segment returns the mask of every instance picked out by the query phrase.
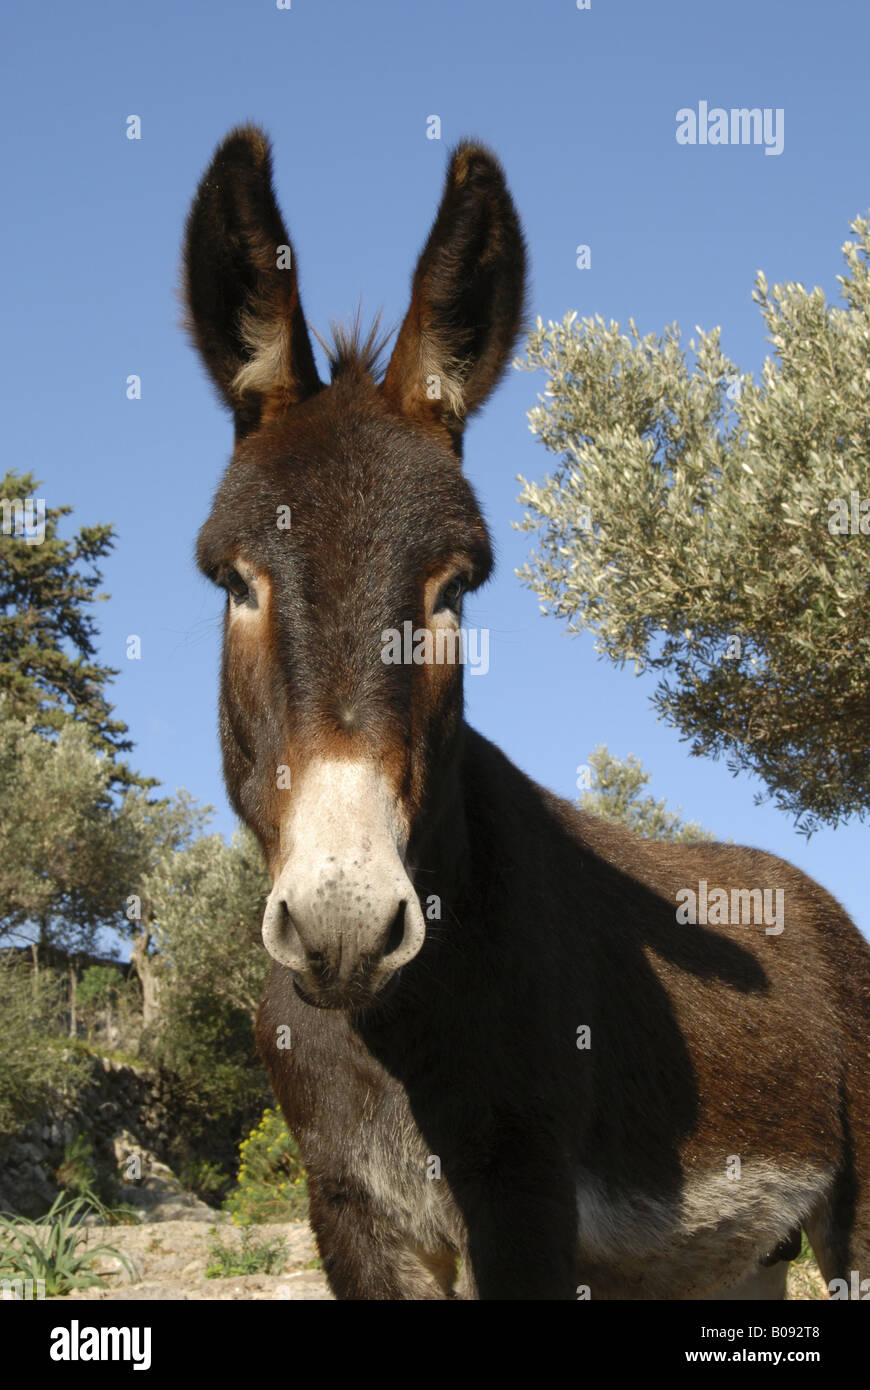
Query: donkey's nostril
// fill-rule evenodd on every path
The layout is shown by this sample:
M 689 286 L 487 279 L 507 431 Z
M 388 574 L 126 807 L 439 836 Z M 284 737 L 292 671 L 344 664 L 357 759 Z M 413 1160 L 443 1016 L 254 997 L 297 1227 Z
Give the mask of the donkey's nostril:
M 388 955 L 399 948 L 403 942 L 405 931 L 405 914 L 406 904 L 403 900 L 398 907 L 391 924 L 384 948 L 384 955 Z
M 305 951 L 297 925 L 285 901 L 273 895 L 267 905 L 263 923 L 262 935 L 265 946 L 274 959 L 296 970 L 304 963 Z

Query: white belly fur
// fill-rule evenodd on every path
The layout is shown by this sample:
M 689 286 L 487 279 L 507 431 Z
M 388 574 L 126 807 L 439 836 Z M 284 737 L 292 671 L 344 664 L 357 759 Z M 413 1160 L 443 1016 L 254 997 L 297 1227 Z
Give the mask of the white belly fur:
M 738 1179 L 719 1171 L 687 1179 L 680 1197 L 670 1202 L 639 1193 L 612 1195 L 598 1178 L 586 1172 L 578 1180 L 578 1231 L 581 1283 L 588 1284 L 591 1298 L 630 1298 L 779 1297 L 781 1292 L 736 1292 L 739 1285 L 775 1290 L 781 1285 L 783 1264 L 770 1273 L 760 1271 L 759 1260 L 790 1232 L 805 1222 L 833 1177 L 833 1172 L 766 1161 L 746 1162 Z

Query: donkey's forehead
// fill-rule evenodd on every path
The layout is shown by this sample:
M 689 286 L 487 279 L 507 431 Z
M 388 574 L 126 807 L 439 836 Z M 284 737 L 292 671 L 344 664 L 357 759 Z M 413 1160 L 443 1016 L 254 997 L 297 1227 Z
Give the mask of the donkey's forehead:
M 454 456 L 431 437 L 364 399 L 356 406 L 329 387 L 317 399 L 288 411 L 239 443 L 201 537 L 200 556 L 205 560 L 239 547 L 267 558 L 283 549 L 309 552 L 364 537 L 392 550 L 396 547 L 433 560 L 452 552 L 468 552 L 479 568 L 486 570 L 491 562 L 488 533 L 473 491 Z
M 441 491 L 459 496 L 468 490 L 455 455 L 429 432 L 397 416 L 387 406 L 372 379 L 364 376 L 361 380 L 339 381 L 304 403 L 285 409 L 239 445 L 235 459 L 252 467 L 272 471 L 282 483 L 298 478 L 306 487 L 327 491 L 337 483 L 348 482 L 366 494 L 377 492 L 379 483 L 395 490 L 403 483 L 409 486 L 426 478 L 436 483 Z

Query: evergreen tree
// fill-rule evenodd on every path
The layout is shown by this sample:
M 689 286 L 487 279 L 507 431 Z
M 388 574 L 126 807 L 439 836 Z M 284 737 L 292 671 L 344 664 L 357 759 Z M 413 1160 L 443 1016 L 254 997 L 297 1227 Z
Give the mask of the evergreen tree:
M 86 728 L 93 745 L 113 760 L 112 780 L 118 785 L 155 785 L 154 781 L 140 778 L 117 756 L 132 751 L 126 724 L 116 718 L 104 690 L 118 671 L 96 661 L 96 622 L 90 608 L 107 596 L 99 591 L 103 579 L 97 563 L 114 547 L 113 528 L 106 524 L 81 527 L 69 542 L 59 538 L 59 522 L 73 511 L 68 505 L 49 509 L 37 495 L 41 486 L 32 474 L 9 471 L 0 481 L 0 691 L 5 697 L 2 708 L 4 717 L 31 721 L 41 733 L 52 737 L 72 718 Z

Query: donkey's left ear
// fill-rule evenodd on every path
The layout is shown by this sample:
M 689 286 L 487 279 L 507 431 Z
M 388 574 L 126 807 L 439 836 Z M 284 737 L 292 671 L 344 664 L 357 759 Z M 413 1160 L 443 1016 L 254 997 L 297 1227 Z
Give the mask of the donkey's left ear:
M 199 186 L 187 222 L 184 251 L 185 293 L 189 325 L 200 353 L 221 396 L 234 413 L 237 436 L 242 436 L 258 424 L 264 413 L 298 403 L 321 388 L 300 302 L 295 259 L 273 189 L 269 141 L 260 129 L 250 126 L 235 129 L 219 146 Z
M 486 400 L 504 371 L 522 325 L 525 299 L 526 253 L 521 226 L 499 162 L 492 153 L 480 145 L 465 142 L 452 153 L 441 204 L 413 277 L 411 302 L 383 381 L 382 391 L 392 407 L 445 437 L 461 458 L 464 420 Z

